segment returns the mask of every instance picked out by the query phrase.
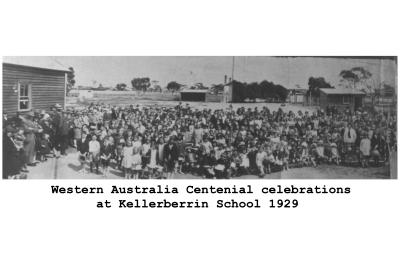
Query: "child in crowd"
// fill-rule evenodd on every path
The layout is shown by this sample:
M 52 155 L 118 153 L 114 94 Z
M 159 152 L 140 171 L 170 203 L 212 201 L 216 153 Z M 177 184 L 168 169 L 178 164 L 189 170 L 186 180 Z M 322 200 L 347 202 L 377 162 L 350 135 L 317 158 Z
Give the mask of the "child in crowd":
M 336 163 L 334 164 L 339 165 L 340 161 L 340 158 L 338 148 L 336 143 L 331 143 L 331 156 L 329 160 L 332 163 Z
M 159 168 L 158 154 L 158 150 L 155 141 L 152 141 L 150 145 L 150 147 L 149 154 L 150 152 L 149 158 L 149 162 L 147 166 L 149 173 L 149 178 L 153 178 L 156 177 L 157 173 L 157 169 Z
M 139 150 L 139 147 L 135 147 L 133 148 L 132 163 L 132 177 L 133 179 L 137 179 L 141 176 L 142 170 L 142 157 Z
M 368 167 L 371 148 L 371 142 L 366 133 L 361 136 L 363 137 L 360 143 L 360 158 L 361 166 L 364 168 Z
M 123 157 L 123 151 L 125 144 L 125 140 L 123 138 L 119 138 L 116 145 L 114 157 L 115 157 L 116 168 L 120 170 L 122 170 L 122 165 Z
M 104 138 L 103 145 L 101 148 L 101 154 L 100 159 L 101 157 L 101 163 L 103 172 L 103 176 L 106 178 L 109 172 L 109 170 L 110 162 L 114 147 L 112 144 L 112 142 L 109 136 L 107 136 Z
M 132 173 L 131 167 L 132 169 L 132 164 L 133 150 L 132 141 L 128 139 L 126 143 L 126 146 L 123 147 L 122 156 L 123 156 L 122 163 L 121 163 L 123 171 L 124 177 L 125 179 L 129 179 Z
M 90 172 L 93 172 L 93 166 L 97 167 L 96 168 L 96 174 L 99 174 L 99 170 L 100 154 L 101 149 L 100 144 L 97 140 L 97 137 L 95 133 L 93 136 L 92 134 L 92 139 L 89 143 L 89 149 L 90 167 Z
M 51 152 L 51 144 L 49 139 L 49 135 L 48 134 L 44 134 L 43 133 L 42 138 L 40 141 L 40 150 L 38 159 L 43 162 L 43 161 L 47 161 L 47 154 L 48 156 Z
M 265 149 L 262 145 L 258 150 L 257 154 L 256 155 L 256 162 L 259 174 L 260 177 L 264 176 L 265 173 L 264 168 L 264 163 L 263 165 L 265 158 L 266 160 L 267 152 L 266 154 Z
M 272 111 L 266 107 L 255 109 L 240 107 L 236 109 L 194 109 L 189 106 L 167 107 L 134 105 L 122 107 L 112 106 L 100 103 L 93 103 L 81 109 L 73 109 L 62 113 L 59 105 L 53 113 L 40 112 L 41 117 L 35 117 L 33 123 L 30 118 L 11 121 L 7 117 L 4 121 L 8 132 L 14 131 L 8 138 L 12 148 L 15 144 L 18 156 L 18 172 L 26 170 L 27 158 L 32 159 L 32 154 L 38 155 L 37 159 L 44 161 L 52 147 L 57 158 L 62 147 L 63 153 L 68 143 L 77 149 L 82 172 L 89 157 L 91 173 L 95 167 L 97 174 L 100 161 L 104 177 L 109 174 L 109 165 L 115 161 L 116 168 L 122 170 L 124 178 L 158 177 L 165 171 L 168 178 L 172 178 L 175 173 L 190 173 L 211 178 L 228 178 L 249 174 L 266 174 L 291 168 L 320 165 L 326 162 L 340 164 L 368 167 L 370 158 L 374 160 L 377 166 L 382 165 L 389 160 L 389 150 L 396 149 L 396 116 L 357 110 L 355 113 L 335 111 L 302 112 L 286 111 L 280 109 Z M 60 121 L 65 131 L 60 135 Z

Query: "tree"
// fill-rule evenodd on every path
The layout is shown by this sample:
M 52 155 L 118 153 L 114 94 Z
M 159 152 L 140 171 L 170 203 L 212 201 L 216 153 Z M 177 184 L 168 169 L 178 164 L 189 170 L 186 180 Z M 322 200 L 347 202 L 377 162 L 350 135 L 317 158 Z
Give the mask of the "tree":
M 222 94 L 224 91 L 224 84 L 212 84 L 210 90 L 215 94 Z
M 194 85 L 190 87 L 190 89 L 199 90 L 204 90 L 209 89 L 202 84 L 204 83 L 197 83 L 195 84 Z
M 308 85 L 309 89 L 307 92 L 310 97 L 311 101 L 312 99 L 312 97 L 320 97 L 320 89 L 323 88 L 333 88 L 330 83 L 326 82 L 324 78 L 322 77 L 310 77 L 308 81 Z
M 173 93 L 176 91 L 180 90 L 182 86 L 182 85 L 176 82 L 176 81 L 172 81 L 168 83 L 167 86 L 167 90 Z
M 162 90 L 161 86 L 157 84 L 158 85 L 154 85 L 153 87 L 153 91 L 156 92 L 162 92 Z
M 151 84 L 150 82 L 150 78 L 146 77 L 142 78 L 134 78 L 131 82 L 133 89 L 140 91 L 146 92 L 148 88 L 149 88 Z
M 74 86 L 76 82 L 75 79 L 75 73 L 73 67 L 69 67 L 69 72 L 67 74 L 67 93 L 69 93 L 69 92 Z
M 259 87 L 260 91 L 259 93 L 262 97 L 258 96 L 256 97 L 267 99 L 271 99 L 279 101 L 285 101 L 289 92 L 286 88 L 282 86 L 266 80 L 264 80 L 259 84 L 260 88 Z
M 246 97 L 246 89 L 245 84 L 242 83 L 235 80 L 233 80 L 231 86 L 232 84 L 232 102 L 243 102 Z
M 248 91 L 246 97 L 247 98 L 248 98 L 255 101 L 257 97 L 258 98 L 261 98 L 262 91 L 261 90 L 261 85 L 260 85 L 256 82 L 252 82 L 254 83 L 246 84 L 245 85 L 246 88 L 244 88 Z
M 116 85 L 116 89 L 119 91 L 123 91 L 126 90 L 127 86 L 125 83 L 119 83 Z
M 274 100 L 279 101 L 283 101 L 286 99 L 289 92 L 286 88 L 280 85 L 265 80 L 260 83 L 253 82 L 249 84 L 243 83 L 237 81 L 233 81 L 232 86 L 232 91 L 233 95 L 232 102 L 243 102 L 247 98 L 251 100 L 254 100 L 258 98 Z
M 283 101 L 285 101 L 286 100 L 289 93 L 288 89 L 287 89 L 281 85 L 275 85 L 276 94 L 278 99 L 278 100 Z
M 362 67 L 354 67 L 349 70 L 342 70 L 339 75 L 342 79 L 341 81 L 344 85 L 344 86 L 352 89 L 356 89 L 363 90 L 368 93 L 373 93 L 375 89 L 375 86 L 374 81 L 372 78 L 372 74 L 367 70 Z

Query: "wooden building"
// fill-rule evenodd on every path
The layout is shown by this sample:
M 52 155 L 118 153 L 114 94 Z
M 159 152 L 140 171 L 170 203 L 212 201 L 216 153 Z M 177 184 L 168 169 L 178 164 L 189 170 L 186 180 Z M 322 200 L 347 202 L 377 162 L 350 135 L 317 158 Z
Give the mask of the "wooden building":
M 180 92 L 180 100 L 183 101 L 204 102 L 223 102 L 224 98 L 222 94 L 213 94 L 208 90 L 203 90 L 185 89 Z
M 194 90 L 189 89 L 185 90 L 182 90 L 180 93 L 181 97 L 181 101 L 192 101 L 205 102 L 206 100 L 206 95 L 208 91 L 206 90 Z
M 335 106 L 340 110 L 344 110 L 348 108 L 353 111 L 363 106 L 363 100 L 365 93 L 359 90 L 354 90 L 339 88 L 321 88 L 320 99 L 319 103 L 321 108 L 325 110 L 327 106 Z
M 289 103 L 296 104 L 303 104 L 305 103 L 307 90 L 305 89 L 291 89 L 288 94 L 287 98 L 287 102 Z
M 390 86 L 385 86 L 384 88 L 378 89 L 374 91 L 376 93 L 366 96 L 364 101 L 366 106 L 368 106 L 380 112 L 388 112 L 394 114 L 396 114 L 397 110 L 397 94 L 395 88 Z
M 7 113 L 9 116 L 13 116 L 18 112 L 24 112 L 38 110 L 48 110 L 52 106 L 59 104 L 64 107 L 65 103 L 67 78 L 68 69 L 56 69 L 39 67 L 30 65 L 23 65 L 5 62 L 3 62 L 3 81 L 3 113 Z

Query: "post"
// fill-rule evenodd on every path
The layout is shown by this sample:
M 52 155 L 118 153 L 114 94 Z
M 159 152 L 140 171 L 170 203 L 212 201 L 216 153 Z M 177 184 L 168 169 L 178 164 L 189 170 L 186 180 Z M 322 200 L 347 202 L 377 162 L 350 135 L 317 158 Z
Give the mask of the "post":
M 231 74 L 232 78 L 232 83 L 234 79 L 234 70 L 235 60 L 235 56 L 233 56 L 232 65 L 232 76 Z
M 66 71 L 65 75 L 64 94 L 64 104 L 63 108 L 65 111 L 66 107 L 67 93 L 67 87 L 68 81 L 67 83 L 68 74 Z
M 230 93 L 229 93 L 227 98 L 226 103 L 228 102 L 228 96 L 231 102 L 232 100 L 233 89 L 234 75 L 235 60 L 235 56 L 233 56 L 232 59 L 232 67 L 231 82 L 231 86 Z

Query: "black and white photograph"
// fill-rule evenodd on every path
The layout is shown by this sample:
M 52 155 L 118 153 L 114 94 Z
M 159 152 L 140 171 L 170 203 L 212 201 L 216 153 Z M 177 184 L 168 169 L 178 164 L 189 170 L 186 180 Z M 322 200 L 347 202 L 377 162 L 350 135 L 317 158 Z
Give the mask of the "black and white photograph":
M 400 265 L 399 245 L 400 231 L 400 185 L 397 166 L 398 99 L 400 3 L 394 0 L 351 1 L 347 0 L 325 1 L 316 0 L 248 1 L 209 0 L 83 1 L 20 0 L 0 2 L 0 48 L 2 129 L 0 197 L 0 265 L 73 265 L 77 264 L 116 265 L 266 265 Z
M 30 56 L 5 56 L 3 60 L 3 179 L 10 179 L 392 179 L 397 177 L 397 57 L 385 56 L 161 56 Z

